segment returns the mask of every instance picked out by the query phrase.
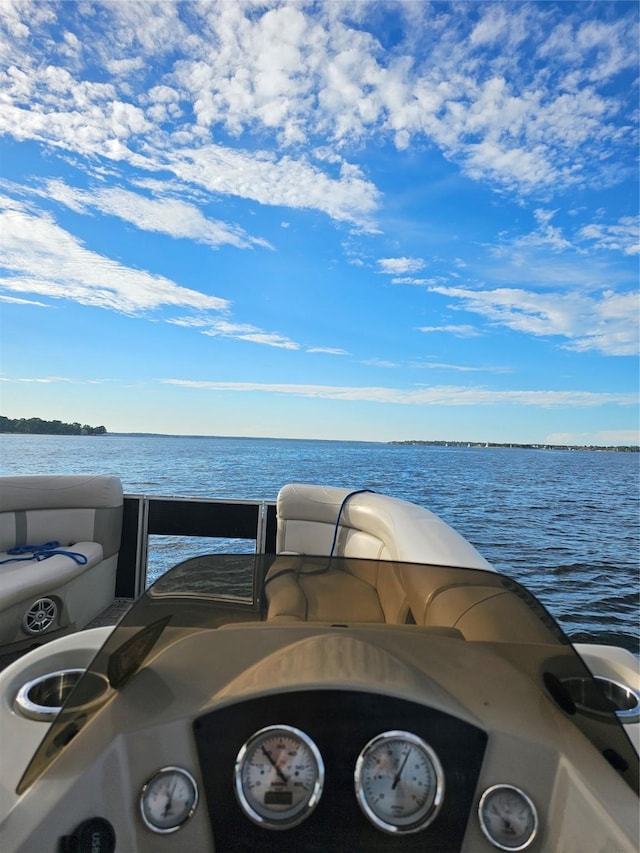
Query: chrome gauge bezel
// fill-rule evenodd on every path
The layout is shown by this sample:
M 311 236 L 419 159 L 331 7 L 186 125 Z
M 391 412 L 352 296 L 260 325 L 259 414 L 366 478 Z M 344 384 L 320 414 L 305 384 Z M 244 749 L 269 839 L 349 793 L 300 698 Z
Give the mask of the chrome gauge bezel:
M 301 730 L 286 724 L 279 724 L 265 727 L 256 732 L 247 740 L 238 753 L 234 769 L 234 780 L 236 797 L 244 813 L 259 826 L 271 829 L 287 829 L 299 824 L 311 814 L 320 800 L 324 785 L 325 770 L 321 753 L 311 737 Z M 283 793 L 295 793 L 303 787 L 301 781 L 289 785 L 291 768 L 285 764 L 281 765 L 271 756 L 265 763 L 266 745 L 281 736 L 295 746 L 298 753 L 301 749 L 303 761 L 310 763 L 305 794 L 288 809 L 281 803 L 275 803 L 271 808 L 258 800 L 252 791 L 251 776 L 255 773 L 262 775 L 267 771 L 272 771 L 270 788 L 275 797 Z M 273 778 L 275 774 L 284 775 L 280 782 Z M 301 769 L 294 769 L 294 774 L 299 774 Z M 259 750 L 263 750 L 263 756 L 258 755 Z
M 166 766 L 154 773 L 143 786 L 140 793 L 139 804 L 141 817 L 146 826 L 155 833 L 164 834 L 175 832 L 181 828 L 193 815 L 197 806 L 199 798 L 198 786 L 193 775 L 183 768 L 175 766 Z M 183 793 L 181 805 L 173 818 L 169 819 L 155 816 L 151 801 L 152 796 L 168 798 L 169 803 L 178 785 L 183 786 Z M 162 794 L 164 788 L 167 794 Z M 166 803 L 164 809 L 169 808 Z
M 478 815 L 481 829 L 486 838 L 497 848 L 512 853 L 524 850 L 529 847 L 537 836 L 538 828 L 538 815 L 535 805 L 529 796 L 522 790 L 514 785 L 506 784 L 496 784 L 485 790 L 479 802 L 478 809 Z M 502 795 L 517 799 L 522 806 L 527 823 L 527 834 L 525 839 L 524 832 L 519 833 L 521 837 L 517 838 L 514 844 L 509 844 L 499 837 L 487 819 L 487 811 L 493 799 Z
M 354 774 L 355 794 L 360 807 L 371 823 L 381 830 L 390 834 L 408 834 L 418 832 L 424 829 L 434 821 L 443 803 L 445 790 L 445 778 L 443 769 L 435 750 L 422 738 L 410 732 L 398 730 L 391 730 L 382 733 L 371 739 L 361 751 L 357 759 Z M 404 814 L 401 799 L 403 789 L 398 786 L 404 767 L 400 767 L 414 749 L 422 757 L 423 769 L 414 766 L 414 772 L 426 773 L 431 779 L 426 799 L 419 806 Z M 391 749 L 392 745 L 394 750 L 399 746 L 407 749 L 404 760 L 402 754 L 392 757 L 394 774 L 390 772 L 391 766 L 384 776 L 379 774 L 375 784 L 382 785 L 382 793 L 389 793 L 398 789 L 396 815 L 389 814 L 393 809 L 386 803 L 382 806 L 382 799 L 374 800 L 371 794 L 371 779 L 367 779 L 369 764 L 384 748 Z M 383 791 L 388 786 L 389 792 Z

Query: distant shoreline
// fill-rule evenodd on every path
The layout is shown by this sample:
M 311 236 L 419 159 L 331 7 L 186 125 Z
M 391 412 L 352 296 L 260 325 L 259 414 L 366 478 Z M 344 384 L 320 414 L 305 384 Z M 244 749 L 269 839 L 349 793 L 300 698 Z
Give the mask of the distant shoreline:
M 314 441 L 332 443 L 354 443 L 383 444 L 397 446 L 418 446 L 443 448 L 508 449 L 554 451 L 589 451 L 635 453 L 640 452 L 640 445 L 566 445 L 558 444 L 445 440 L 424 440 L 420 439 L 383 441 L 379 440 L 333 439 L 324 439 L 296 438 L 272 436 L 248 436 L 183 434 L 139 432 L 98 432 L 66 433 L 46 432 L 30 433 L 20 430 L 9 430 L 0 428 L 0 434 L 19 435 L 52 435 L 60 437 L 82 435 L 88 437 L 94 435 L 116 437 L 165 438 L 228 439 L 254 441 L 258 440 L 271 441 Z
M 38 417 L 13 419 L 0 415 L 0 433 L 39 435 L 103 435 L 108 432 L 103 424 L 96 427 L 86 424 L 82 425 L 78 422 L 69 423 L 58 420 L 44 420 Z
M 635 453 L 640 452 L 640 445 L 568 445 L 536 443 L 489 442 L 429 440 L 406 440 L 404 441 L 390 441 L 389 444 L 396 445 L 423 446 L 477 448 L 484 448 L 548 450 L 594 451 L 625 452 Z

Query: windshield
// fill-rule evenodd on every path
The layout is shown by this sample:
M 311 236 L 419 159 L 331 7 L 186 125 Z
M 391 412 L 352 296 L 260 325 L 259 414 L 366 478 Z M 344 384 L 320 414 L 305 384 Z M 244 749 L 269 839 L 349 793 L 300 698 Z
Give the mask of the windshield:
M 448 633 L 452 642 L 489 643 L 493 652 L 502 656 L 533 680 L 585 734 L 634 790 L 638 791 L 638 758 L 613 708 L 557 623 L 539 602 L 520 584 L 493 571 L 361 559 L 241 554 L 207 554 L 180 563 L 155 582 L 130 609 L 104 643 L 51 726 L 20 781 L 17 793 L 25 791 L 64 749 L 143 667 L 183 636 L 243 622 L 261 622 L 264 626 L 316 621 L 320 630 L 331 630 L 332 625 L 355 628 L 376 619 L 360 601 L 350 602 L 340 595 L 321 612 L 308 595 L 303 617 L 299 614 L 301 590 L 312 581 L 327 586 L 346 575 L 378 588 L 395 590 L 401 605 L 388 608 L 377 621 L 411 631 Z

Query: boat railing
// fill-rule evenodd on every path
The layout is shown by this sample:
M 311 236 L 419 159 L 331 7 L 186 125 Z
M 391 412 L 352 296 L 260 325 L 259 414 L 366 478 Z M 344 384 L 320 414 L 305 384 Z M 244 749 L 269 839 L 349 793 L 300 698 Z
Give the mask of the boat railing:
M 148 586 L 148 572 L 151 536 L 203 537 L 213 540 L 252 540 L 255 544 L 255 554 L 261 554 L 275 551 L 276 519 L 275 501 L 186 497 L 172 497 L 126 494 L 124 498 L 123 527 L 116 582 L 116 598 L 138 598 Z

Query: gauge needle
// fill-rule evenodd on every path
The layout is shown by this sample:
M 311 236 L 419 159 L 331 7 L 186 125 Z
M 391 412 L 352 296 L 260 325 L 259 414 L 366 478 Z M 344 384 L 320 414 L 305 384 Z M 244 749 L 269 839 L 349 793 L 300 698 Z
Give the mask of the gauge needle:
M 167 801 L 164 809 L 163 816 L 166 818 L 171 811 L 173 795 L 176 787 L 177 781 L 175 778 L 168 792 Z
M 408 749 L 404 756 L 403 760 L 394 778 L 391 788 L 395 790 L 400 780 L 401 775 L 404 768 L 406 764 L 411 749 Z
M 263 753 L 275 770 L 277 774 L 282 780 L 285 784 L 289 783 L 287 778 L 274 760 L 263 744 L 262 749 Z

